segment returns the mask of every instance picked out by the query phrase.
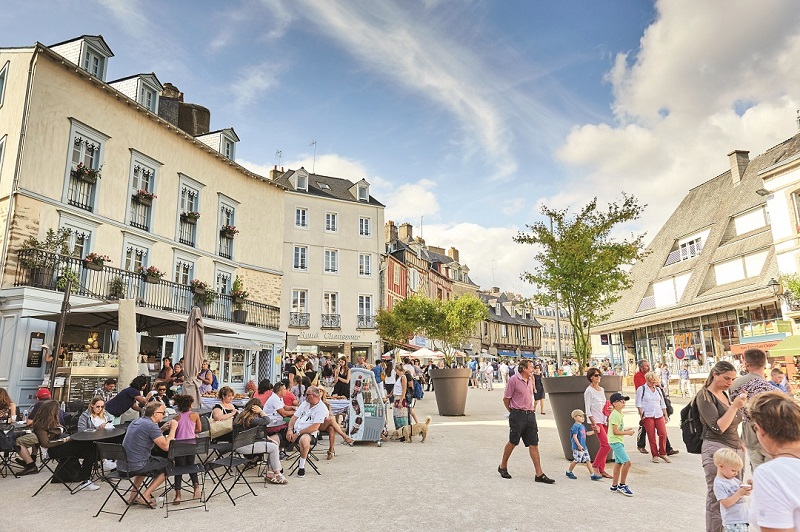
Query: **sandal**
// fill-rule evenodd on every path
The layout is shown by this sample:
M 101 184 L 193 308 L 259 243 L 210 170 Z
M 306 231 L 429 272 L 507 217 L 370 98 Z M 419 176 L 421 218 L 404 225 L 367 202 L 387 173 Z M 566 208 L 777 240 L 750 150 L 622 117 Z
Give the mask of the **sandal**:
M 652 460 L 653 463 L 659 463 L 659 461 L 658 457 L 653 457 Z
M 265 477 L 266 481 L 271 483 L 274 484 L 283 485 L 288 483 L 288 480 L 280 473 L 277 474 L 273 476 L 267 476 Z
M 331 450 L 328 450 L 327 453 L 327 460 L 332 460 L 335 455 L 335 451 Z
M 344 439 L 344 443 L 349 446 L 353 446 L 355 441 L 355 440 L 349 437 L 345 437 Z

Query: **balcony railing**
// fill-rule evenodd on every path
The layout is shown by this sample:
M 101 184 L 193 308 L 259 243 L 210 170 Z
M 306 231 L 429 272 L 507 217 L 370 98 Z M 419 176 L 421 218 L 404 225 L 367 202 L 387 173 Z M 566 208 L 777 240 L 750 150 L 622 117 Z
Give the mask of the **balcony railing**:
M 67 199 L 69 204 L 78 208 L 92 212 L 93 210 L 93 192 L 95 185 L 84 181 L 72 175 L 69 182 L 68 195 Z
M 336 314 L 321 314 L 321 328 L 341 328 L 341 322 L 340 315 Z
M 70 274 L 79 281 L 73 283 L 72 292 L 77 295 L 93 298 L 111 300 L 123 298 L 136 300 L 137 306 L 159 309 L 188 315 L 195 301 L 191 286 L 161 280 L 156 283 L 149 283 L 139 274 L 125 270 L 104 266 L 99 271 L 86 268 L 81 258 L 69 257 L 34 249 L 18 251 L 19 265 L 15 278 L 14 286 L 29 286 L 52 290 L 64 290 L 65 276 Z M 275 330 L 279 329 L 280 311 L 278 307 L 245 299 L 241 304 L 241 310 L 246 311 L 247 315 L 243 322 L 253 326 Z M 231 295 L 219 294 L 212 303 L 200 306 L 205 317 L 230 322 L 242 322 L 242 313 L 238 313 L 239 320 L 234 319 L 234 311 L 239 309 L 234 307 Z
M 375 328 L 375 317 L 371 315 L 357 315 L 357 329 L 368 329 Z
M 310 323 L 310 317 L 309 313 L 290 312 L 289 327 L 309 327 Z

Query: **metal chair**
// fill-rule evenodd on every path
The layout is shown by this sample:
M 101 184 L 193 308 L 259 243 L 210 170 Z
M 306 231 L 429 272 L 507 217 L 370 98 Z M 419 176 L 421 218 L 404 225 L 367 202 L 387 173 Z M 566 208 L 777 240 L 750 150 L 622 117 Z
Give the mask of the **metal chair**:
M 237 453 L 235 449 L 246 446 L 251 445 L 255 442 L 257 427 L 234 433 L 231 449 L 228 453 L 206 463 L 206 467 L 211 473 L 217 467 L 225 468 L 222 475 L 216 475 L 217 483 L 212 491 L 205 500 L 209 500 L 220 486 L 234 505 L 235 507 L 235 500 L 247 494 L 246 493 L 237 497 L 232 497 L 231 492 L 240 480 L 246 484 L 250 492 L 255 496 L 257 496 L 244 475 L 250 460 Z M 228 476 L 234 479 L 233 483 L 228 487 L 223 483 Z
M 0 424 L 0 477 L 5 478 L 10 474 L 18 479 L 17 470 L 24 469 L 13 460 L 18 456 L 14 438 L 14 424 Z
M 201 491 L 200 503 L 192 506 L 183 506 L 179 508 L 175 508 L 174 511 L 203 507 L 207 511 L 208 511 L 204 488 L 206 472 L 206 468 L 202 461 L 187 465 L 175 465 L 175 459 L 181 457 L 206 455 L 209 451 L 209 445 L 210 439 L 207 437 L 203 437 L 193 440 L 175 440 L 171 441 L 168 453 L 169 464 L 165 470 L 166 477 L 164 485 L 164 506 L 166 510 L 165 518 L 169 516 L 169 511 L 170 505 L 167 500 L 167 492 L 176 488 L 171 479 L 178 475 L 186 475 L 195 474 L 200 475 Z
M 293 460 L 289 467 L 289 476 L 293 475 L 299 468 L 299 460 L 301 459 L 299 441 L 295 441 L 290 444 L 292 447 L 292 451 L 287 458 L 287 460 Z M 319 442 L 319 432 L 318 430 L 310 446 L 308 455 L 306 458 L 306 464 L 312 468 L 319 476 L 321 474 L 315 462 L 320 460 L 314 453 L 315 448 Z
M 111 486 L 112 490 L 107 497 L 94 517 L 98 517 L 100 513 L 107 513 L 120 516 L 119 521 L 121 521 L 133 503 L 129 502 L 126 495 L 132 491 L 136 491 L 136 496 L 134 500 L 138 498 L 144 499 L 143 492 L 146 488 L 148 483 L 146 479 L 138 489 L 134 483 L 134 477 L 142 475 L 138 472 L 125 472 L 118 469 L 107 472 L 101 469 L 100 478 Z M 127 462 L 127 455 L 125 449 L 120 444 L 96 442 L 100 460 L 107 460 Z M 104 509 L 110 498 L 115 493 L 124 502 L 126 506 L 125 510 L 121 513 L 106 511 Z M 127 481 L 129 485 L 124 491 L 120 491 L 120 485 L 123 481 Z
M 82 484 L 83 481 L 75 481 L 63 478 L 58 473 L 64 474 L 71 467 L 73 463 L 80 467 L 80 462 L 78 458 L 74 456 L 69 456 L 58 459 L 47 455 L 45 447 L 39 447 L 39 457 L 41 464 L 39 467 L 39 471 L 46 469 L 52 474 L 47 479 L 32 496 L 33 498 L 37 495 L 50 483 L 62 484 L 72 495 L 80 491 L 74 487 Z M 55 462 L 55 467 L 52 466 Z

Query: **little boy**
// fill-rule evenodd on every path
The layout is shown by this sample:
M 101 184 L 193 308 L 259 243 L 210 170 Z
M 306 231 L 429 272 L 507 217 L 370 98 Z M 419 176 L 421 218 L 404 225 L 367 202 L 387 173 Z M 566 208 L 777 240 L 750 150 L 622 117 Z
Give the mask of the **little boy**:
M 739 472 L 743 466 L 742 460 L 733 449 L 725 447 L 716 451 L 713 456 L 714 464 L 717 468 L 717 475 L 714 481 L 714 493 L 720 504 L 720 511 L 724 532 L 747 532 L 749 528 L 748 521 L 748 509 L 743 497 L 749 494 L 752 486 L 748 484 L 741 483 L 738 477 Z
M 613 473 L 612 485 L 610 489 L 611 492 L 618 492 L 628 496 L 633 496 L 632 492 L 626 484 L 627 474 L 631 466 L 629 458 L 625 450 L 622 436 L 634 434 L 634 429 L 624 429 L 624 419 L 622 411 L 630 397 L 621 394 L 617 392 L 611 395 L 609 400 L 614 408 L 609 417 L 609 429 L 608 440 L 611 448 L 614 454 L 615 463 Z
M 589 471 L 591 480 L 595 481 L 603 479 L 602 475 L 595 474 L 586 444 L 586 435 L 593 435 L 594 431 L 587 432 L 584 424 L 585 416 L 584 412 L 578 408 L 572 411 L 571 416 L 575 422 L 570 431 L 573 456 L 573 460 L 565 474 L 569 479 L 578 479 L 573 472 L 575 466 L 579 463 L 585 463 Z
M 789 389 L 788 384 L 784 378 L 784 374 L 780 368 L 773 368 L 771 371 L 771 384 L 776 388 L 781 391 L 785 393 L 789 393 Z

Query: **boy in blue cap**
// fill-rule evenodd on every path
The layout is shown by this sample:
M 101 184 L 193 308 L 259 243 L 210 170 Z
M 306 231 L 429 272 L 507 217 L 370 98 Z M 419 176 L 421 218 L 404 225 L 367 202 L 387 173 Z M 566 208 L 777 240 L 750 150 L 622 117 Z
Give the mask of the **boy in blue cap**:
M 610 489 L 611 492 L 618 492 L 628 496 L 633 496 L 632 492 L 626 484 L 627 474 L 631 465 L 630 460 L 624 448 L 623 435 L 634 435 L 634 429 L 624 429 L 624 419 L 622 411 L 630 397 L 617 392 L 611 395 L 609 402 L 613 405 L 613 410 L 609 417 L 609 432 L 608 437 L 609 443 L 614 454 L 615 463 L 613 473 L 612 485 Z

